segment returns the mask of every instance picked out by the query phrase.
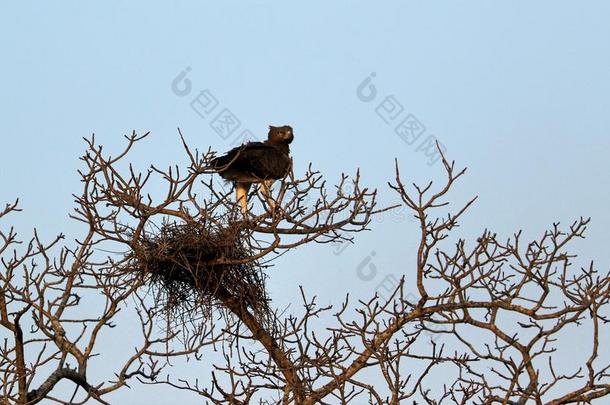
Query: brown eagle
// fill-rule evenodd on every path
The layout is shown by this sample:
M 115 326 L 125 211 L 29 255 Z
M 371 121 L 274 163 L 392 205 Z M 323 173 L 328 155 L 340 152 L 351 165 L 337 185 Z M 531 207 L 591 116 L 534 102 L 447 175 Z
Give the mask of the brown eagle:
M 290 155 L 289 144 L 294 140 L 293 129 L 288 125 L 278 127 L 270 126 L 267 140 L 263 142 L 249 142 L 228 151 L 225 155 L 215 158 L 211 162 L 211 167 L 219 173 L 226 180 L 234 182 L 236 193 L 236 201 L 240 204 L 242 213 L 246 214 L 248 209 L 247 195 L 252 183 L 260 183 L 265 198 L 271 210 L 275 210 L 275 204 L 271 198 L 270 191 L 271 184 L 276 180 L 283 178 L 290 171 L 292 163 Z

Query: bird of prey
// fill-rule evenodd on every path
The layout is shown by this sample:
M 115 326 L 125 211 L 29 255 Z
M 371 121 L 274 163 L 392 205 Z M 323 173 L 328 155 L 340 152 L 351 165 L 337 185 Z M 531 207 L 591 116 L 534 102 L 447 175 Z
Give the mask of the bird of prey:
M 278 127 L 270 126 L 267 140 L 263 142 L 249 142 L 232 149 L 222 156 L 215 158 L 211 161 L 211 167 L 215 170 L 226 180 L 234 182 L 236 193 L 236 200 L 240 204 L 242 213 L 246 214 L 248 210 L 248 191 L 253 183 L 260 184 L 269 208 L 273 211 L 275 206 L 270 194 L 270 188 L 273 181 L 283 178 L 291 169 L 292 161 L 290 157 L 289 145 L 293 140 L 293 129 L 286 125 Z

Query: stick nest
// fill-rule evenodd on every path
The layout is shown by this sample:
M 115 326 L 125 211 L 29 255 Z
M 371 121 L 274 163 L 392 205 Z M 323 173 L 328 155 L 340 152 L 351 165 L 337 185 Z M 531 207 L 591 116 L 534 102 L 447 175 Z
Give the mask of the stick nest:
M 132 260 L 132 268 L 147 277 L 155 293 L 157 303 L 164 306 L 168 313 L 180 316 L 202 314 L 206 319 L 210 319 L 214 309 L 218 309 L 225 315 L 229 313 L 223 303 L 231 299 L 236 300 L 256 317 L 262 320 L 268 319 L 270 312 L 269 299 L 265 289 L 266 276 L 257 260 L 253 259 L 250 231 L 240 222 L 227 223 L 221 224 L 208 222 L 187 224 L 183 223 L 164 223 L 155 234 L 147 233 L 141 240 Z

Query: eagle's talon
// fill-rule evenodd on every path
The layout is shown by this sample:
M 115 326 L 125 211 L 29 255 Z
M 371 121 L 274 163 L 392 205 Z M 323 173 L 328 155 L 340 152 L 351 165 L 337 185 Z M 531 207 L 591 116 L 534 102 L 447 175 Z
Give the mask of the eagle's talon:
M 280 207 L 276 207 L 272 212 L 272 216 L 274 220 L 283 218 L 284 216 L 284 212 Z

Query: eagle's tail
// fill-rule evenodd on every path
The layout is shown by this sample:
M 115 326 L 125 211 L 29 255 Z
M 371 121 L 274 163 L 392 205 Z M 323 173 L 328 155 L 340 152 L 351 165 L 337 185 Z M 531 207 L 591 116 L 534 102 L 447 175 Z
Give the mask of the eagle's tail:
M 224 171 L 237 159 L 241 152 L 244 146 L 236 148 L 221 156 L 212 159 L 209 164 L 209 168 L 218 172 Z
M 209 162 L 208 167 L 209 169 L 218 171 L 220 169 L 228 163 L 229 162 L 225 162 L 225 156 L 220 156 L 222 157 L 217 157 L 213 159 Z

